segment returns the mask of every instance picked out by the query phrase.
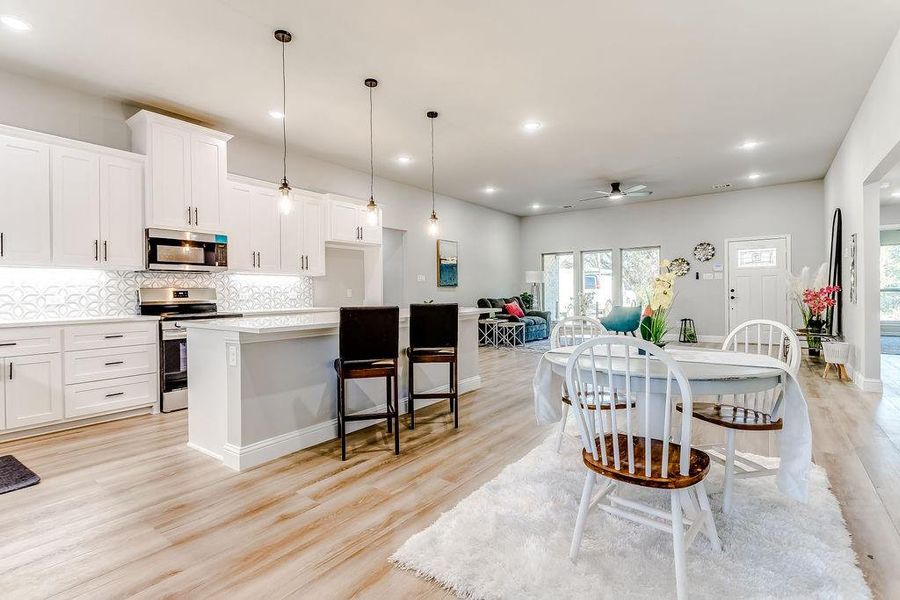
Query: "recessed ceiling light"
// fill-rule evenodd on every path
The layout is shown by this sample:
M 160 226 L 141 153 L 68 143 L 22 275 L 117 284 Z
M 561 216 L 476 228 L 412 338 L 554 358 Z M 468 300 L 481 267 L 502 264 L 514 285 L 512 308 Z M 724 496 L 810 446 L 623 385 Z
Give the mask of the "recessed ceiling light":
M 760 145 L 760 142 L 753 140 L 747 140 L 739 146 L 739 149 L 746 150 L 751 150 L 755 148 Z
M 575 206 L 573 205 L 563 205 L 562 209 L 571 209 Z
M 530 132 L 534 132 L 542 128 L 542 123 L 538 121 L 526 121 L 522 126 L 525 131 Z
M 282 112 L 274 109 L 268 111 L 269 116 L 275 119 L 283 119 L 286 115 Z
M 0 23 L 13 30 L 18 31 L 28 31 L 32 29 L 31 24 L 18 17 L 11 15 L 2 15 L 0 18 Z
M 497 191 L 495 187 L 491 186 L 487 186 L 482 190 L 487 194 L 492 194 L 496 192 Z
M 717 190 L 719 190 L 728 189 L 732 187 L 732 183 L 719 183 L 721 184 L 716 184 L 712 186 L 712 189 Z
M 900 198 L 900 191 L 896 191 L 892 193 L 891 192 L 891 197 L 896 198 Z
M 541 205 L 537 203 L 533 203 L 531 207 L 533 210 L 537 210 L 541 208 Z
M 750 174 L 746 177 L 750 180 L 755 180 L 760 178 L 761 176 L 761 174 L 755 172 Z
M 405 165 L 411 163 L 412 161 L 411 157 L 406 155 L 400 155 L 396 159 L 398 163 Z
M 882 182 L 880 186 L 881 188 L 882 189 L 886 189 L 890 187 L 890 182 L 884 181 L 886 182 Z

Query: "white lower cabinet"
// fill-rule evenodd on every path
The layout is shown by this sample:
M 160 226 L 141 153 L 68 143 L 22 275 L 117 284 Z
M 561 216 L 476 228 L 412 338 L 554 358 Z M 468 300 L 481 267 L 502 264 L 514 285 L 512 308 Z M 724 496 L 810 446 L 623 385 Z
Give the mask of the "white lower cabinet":
M 41 355 L 11 357 L 3 360 L 5 419 L 7 429 L 45 424 L 63 419 L 63 398 L 61 362 L 59 354 L 45 354 Z
M 158 385 L 156 373 L 67 385 L 65 389 L 65 418 L 79 417 L 151 405 L 156 402 Z

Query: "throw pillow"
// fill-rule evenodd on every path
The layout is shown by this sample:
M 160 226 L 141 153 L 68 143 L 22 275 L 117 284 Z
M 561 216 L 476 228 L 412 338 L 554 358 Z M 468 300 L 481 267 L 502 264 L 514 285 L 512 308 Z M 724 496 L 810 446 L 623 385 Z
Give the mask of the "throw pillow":
M 521 318 L 525 316 L 524 312 L 519 305 L 515 302 L 511 302 L 504 305 L 504 309 L 507 313 L 516 317 Z

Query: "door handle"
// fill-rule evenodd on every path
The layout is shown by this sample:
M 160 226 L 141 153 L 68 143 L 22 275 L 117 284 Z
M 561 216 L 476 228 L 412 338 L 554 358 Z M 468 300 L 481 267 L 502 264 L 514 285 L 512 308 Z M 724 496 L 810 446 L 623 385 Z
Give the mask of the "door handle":
M 103 253 L 104 261 L 108 263 L 108 240 L 104 240 L 103 243 Z
M 732 294 L 730 297 L 731 300 L 734 300 L 735 298 L 734 294 L 733 296 Z
M 734 293 L 735 291 L 734 287 L 733 289 L 732 287 L 730 290 L 731 293 Z
M 198 207 L 194 207 L 194 226 L 199 225 L 198 211 Z
M 192 210 L 190 206 L 187 208 L 188 223 L 189 225 L 192 224 Z

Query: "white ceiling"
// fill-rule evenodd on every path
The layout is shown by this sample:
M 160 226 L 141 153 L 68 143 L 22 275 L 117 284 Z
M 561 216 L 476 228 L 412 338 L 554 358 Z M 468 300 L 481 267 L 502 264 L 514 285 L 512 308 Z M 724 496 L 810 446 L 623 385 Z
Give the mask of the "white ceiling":
M 367 75 L 381 80 L 376 92 L 377 171 L 381 175 L 424 188 L 429 186 L 427 109 L 437 110 L 437 191 L 516 214 L 533 214 L 532 203 L 554 211 L 566 204 L 595 208 L 611 201 L 577 202 L 612 181 L 648 184 L 657 199 L 709 193 L 714 184 L 729 182 L 737 188 L 822 178 L 900 24 L 898 0 L 753 0 L 643 0 L 635 3 L 618 0 L 361 0 L 337 2 L 333 0 L 156 0 L 152 2 L 0 0 L 0 14 L 15 14 L 31 22 L 33 30 L 22 35 L 0 28 L 0 66 L 68 81 L 101 94 L 181 111 L 234 134 L 249 133 L 280 141 L 280 124 L 266 114 L 280 105 L 280 46 L 270 35 L 275 28 L 289 28 L 295 39 L 288 47 L 288 131 L 292 146 L 303 152 L 361 170 L 368 170 Z M 529 118 L 543 122 L 543 128 L 532 135 L 520 127 Z M 764 142 L 752 152 L 736 149 L 743 140 L 752 138 Z M 407 167 L 395 162 L 400 153 L 414 157 Z M 493 196 L 482 193 L 487 184 L 499 189 Z M 753 183 L 745 178 L 753 171 L 763 175 Z

